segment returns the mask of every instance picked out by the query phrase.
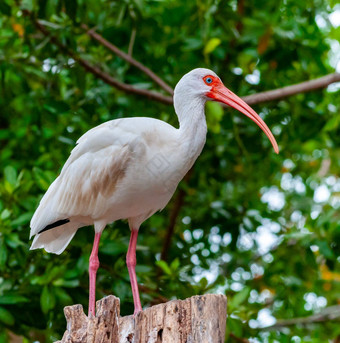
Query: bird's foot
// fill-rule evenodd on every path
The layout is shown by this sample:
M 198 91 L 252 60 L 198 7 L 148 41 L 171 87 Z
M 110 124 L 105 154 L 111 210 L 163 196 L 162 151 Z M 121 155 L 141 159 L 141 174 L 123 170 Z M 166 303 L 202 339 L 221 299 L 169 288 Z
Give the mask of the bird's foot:
M 133 315 L 134 320 L 138 314 L 138 313 L 143 311 L 141 306 L 137 306 L 136 308 L 135 306 L 134 314 Z

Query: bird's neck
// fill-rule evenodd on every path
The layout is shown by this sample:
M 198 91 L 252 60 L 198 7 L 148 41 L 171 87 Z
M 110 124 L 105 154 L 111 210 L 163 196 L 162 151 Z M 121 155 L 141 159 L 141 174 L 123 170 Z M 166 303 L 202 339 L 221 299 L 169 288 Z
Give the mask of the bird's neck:
M 201 152 L 205 143 L 206 139 L 207 128 L 205 114 L 205 99 L 199 96 L 190 96 L 186 98 L 182 97 L 176 97 L 175 95 L 174 102 L 175 110 L 179 120 L 179 130 L 182 149 L 188 159 L 193 164 Z

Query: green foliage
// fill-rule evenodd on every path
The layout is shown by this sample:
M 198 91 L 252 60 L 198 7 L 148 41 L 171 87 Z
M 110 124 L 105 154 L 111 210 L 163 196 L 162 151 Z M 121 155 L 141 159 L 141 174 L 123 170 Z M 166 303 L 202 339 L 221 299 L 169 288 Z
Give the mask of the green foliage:
M 51 342 L 60 338 L 65 328 L 62 307 L 78 302 L 87 307 L 88 287 L 88 263 L 93 237 L 93 228 L 81 228 L 65 253 L 59 256 L 40 251 L 29 251 L 29 222 L 43 194 L 58 174 L 78 138 L 90 128 L 110 119 L 132 116 L 150 116 L 178 125 L 171 107 L 116 90 L 90 74 L 38 30 L 23 10 L 29 10 L 68 48 L 121 81 L 143 89 L 160 90 L 142 72 L 121 60 L 89 37 L 79 24 L 86 23 L 124 51 L 133 51 L 133 56 L 174 86 L 182 75 L 195 67 L 213 68 L 229 88 L 241 96 L 293 84 L 332 72 L 337 57 L 330 49 L 335 40 L 339 40 L 339 29 L 332 26 L 328 18 L 336 1 L 227 1 L 170 1 L 26 0 L 22 1 L 0 0 L 0 171 L 0 342 L 7 342 L 9 331 L 24 336 L 27 341 Z M 340 288 L 340 250 L 339 201 L 340 181 L 339 86 L 326 89 L 298 95 L 282 100 L 254 106 L 272 130 L 280 146 L 280 155 L 274 154 L 268 140 L 255 124 L 232 109 L 223 110 L 218 104 L 207 104 L 208 137 L 206 146 L 187 181 L 180 184 L 185 196 L 166 261 L 159 260 L 174 202 L 143 224 L 139 235 L 137 276 L 142 287 L 141 297 L 144 307 L 166 299 L 181 298 L 209 292 L 224 292 L 229 298 L 228 342 L 238 341 L 235 337 L 252 338 L 254 342 L 324 342 L 340 336 L 339 325 L 331 321 L 265 331 L 261 328 L 275 319 L 306 317 L 338 303 Z M 123 315 L 134 312 L 125 258 L 130 232 L 125 222 L 118 222 L 105 229 L 100 245 L 97 298 L 112 293 L 120 297 Z M 318 27 L 316 18 L 325 22 Z

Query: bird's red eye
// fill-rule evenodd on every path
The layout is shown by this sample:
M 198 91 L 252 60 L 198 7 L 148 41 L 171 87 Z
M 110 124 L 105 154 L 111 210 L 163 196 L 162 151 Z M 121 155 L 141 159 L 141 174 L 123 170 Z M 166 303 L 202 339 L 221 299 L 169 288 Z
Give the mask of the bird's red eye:
M 203 79 L 205 83 L 206 84 L 210 86 L 213 82 L 213 77 L 209 76 L 204 77 Z

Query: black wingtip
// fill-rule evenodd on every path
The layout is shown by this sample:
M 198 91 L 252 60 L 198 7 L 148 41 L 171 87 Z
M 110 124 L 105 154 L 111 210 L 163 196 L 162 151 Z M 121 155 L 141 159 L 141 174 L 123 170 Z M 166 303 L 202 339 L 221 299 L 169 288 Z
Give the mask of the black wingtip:
M 38 234 L 42 234 L 41 233 L 49 230 L 54 228 L 65 224 L 71 221 L 68 219 L 61 219 L 63 220 L 59 220 L 53 223 L 48 225 L 40 231 L 39 230 Z

